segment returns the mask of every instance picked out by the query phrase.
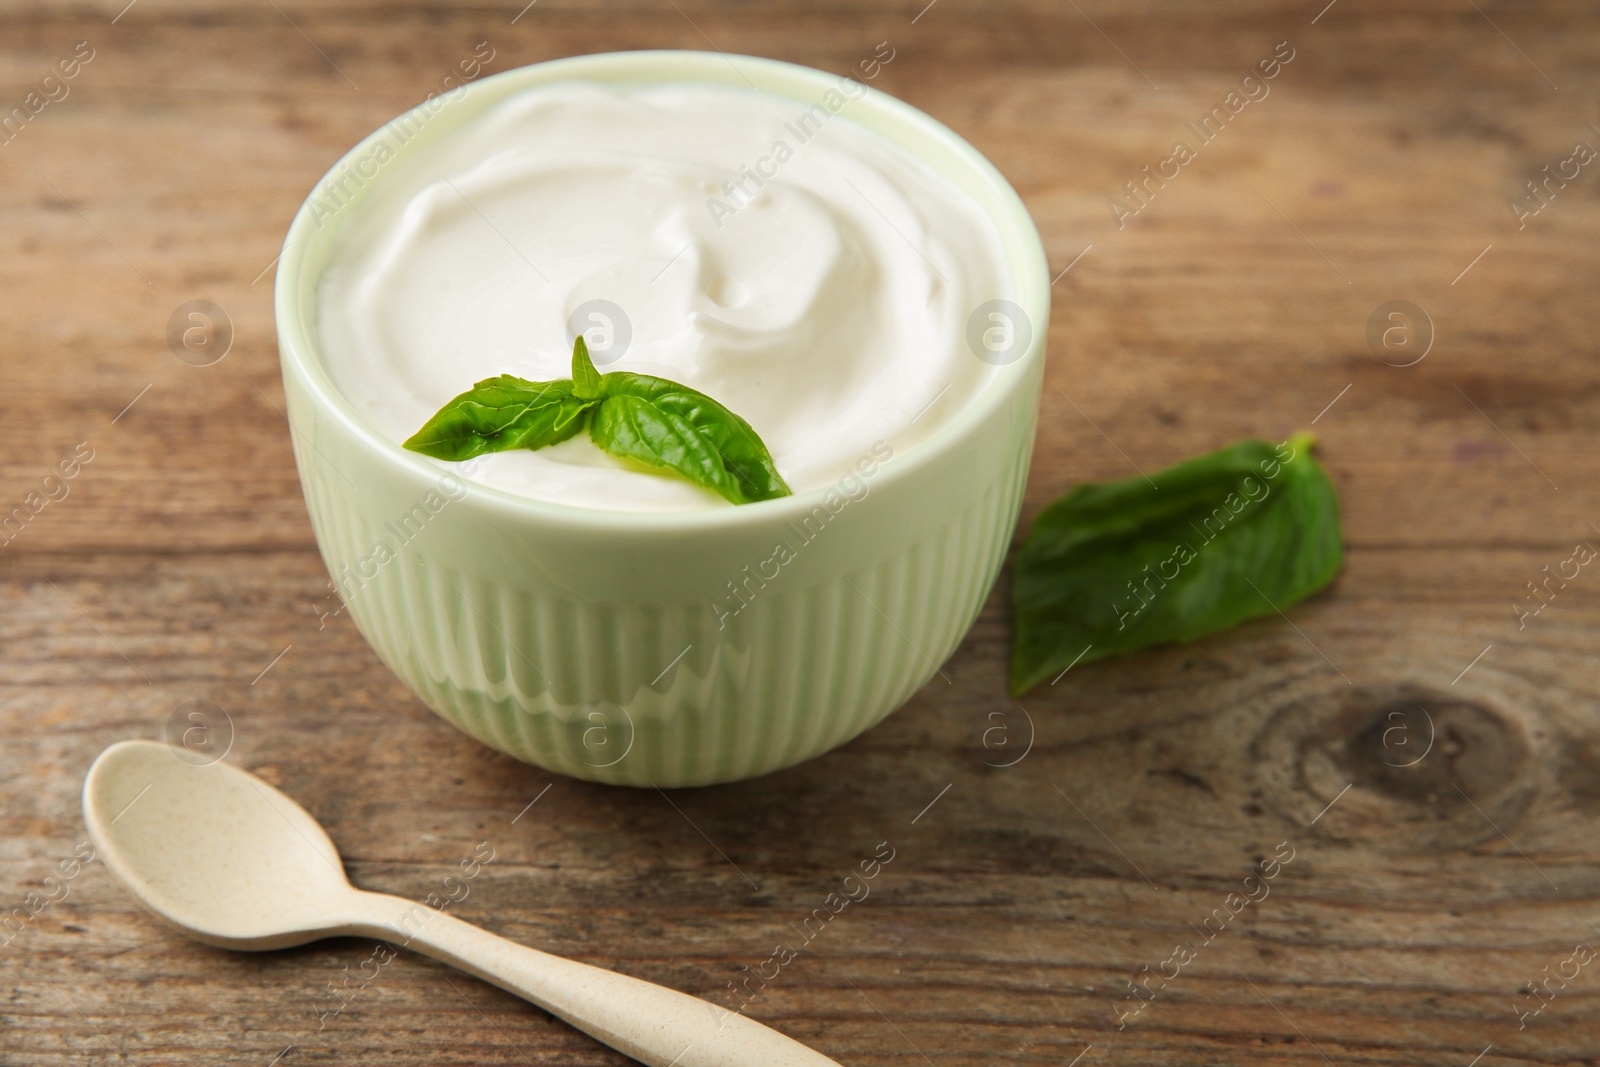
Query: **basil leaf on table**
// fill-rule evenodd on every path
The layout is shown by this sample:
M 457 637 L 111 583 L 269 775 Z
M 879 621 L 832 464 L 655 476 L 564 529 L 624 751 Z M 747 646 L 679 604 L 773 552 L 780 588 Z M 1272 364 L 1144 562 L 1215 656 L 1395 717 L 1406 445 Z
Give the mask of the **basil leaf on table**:
M 445 460 L 462 461 L 484 453 L 520 448 L 537 449 L 568 439 L 585 428 L 588 411 L 596 402 L 574 396 L 572 381 L 532 382 L 506 374 L 476 383 L 472 389 L 454 398 L 403 444 L 405 448 Z
M 574 342 L 571 381 L 533 382 L 507 375 L 485 380 L 449 402 L 403 445 L 408 449 L 446 460 L 464 460 L 486 453 L 523 448 L 534 450 L 563 441 L 588 428 L 592 442 L 611 454 L 675 473 L 738 504 L 791 495 L 762 440 L 746 421 L 707 395 L 666 379 L 624 372 L 598 373 L 581 334 Z
M 1077 665 L 1161 643 L 1187 642 L 1253 618 L 1271 614 L 1324 588 L 1342 567 L 1342 547 L 1336 495 L 1327 474 L 1309 453 L 1314 437 L 1301 433 L 1280 446 L 1252 439 L 1171 467 L 1151 477 L 1081 485 L 1040 511 L 1015 561 L 1012 595 L 1015 627 L 1011 688 L 1016 695 Z

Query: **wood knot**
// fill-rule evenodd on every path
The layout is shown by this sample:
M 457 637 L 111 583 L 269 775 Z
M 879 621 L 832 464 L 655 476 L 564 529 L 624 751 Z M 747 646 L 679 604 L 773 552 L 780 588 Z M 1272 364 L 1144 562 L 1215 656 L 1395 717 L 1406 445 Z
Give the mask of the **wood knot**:
M 1331 686 L 1294 698 L 1277 708 L 1251 746 L 1263 802 L 1314 832 L 1363 841 L 1385 851 L 1469 847 L 1500 836 L 1496 825 L 1509 830 L 1523 815 L 1538 792 L 1531 747 L 1523 719 L 1490 705 L 1419 683 L 1393 682 L 1361 687 Z
M 1432 693 L 1407 691 L 1385 697 L 1375 694 L 1361 694 L 1333 726 L 1344 736 L 1337 759 L 1355 785 L 1403 801 L 1422 804 L 1467 805 L 1468 799 L 1496 794 L 1515 781 L 1528 757 L 1528 747 L 1519 727 L 1478 703 Z

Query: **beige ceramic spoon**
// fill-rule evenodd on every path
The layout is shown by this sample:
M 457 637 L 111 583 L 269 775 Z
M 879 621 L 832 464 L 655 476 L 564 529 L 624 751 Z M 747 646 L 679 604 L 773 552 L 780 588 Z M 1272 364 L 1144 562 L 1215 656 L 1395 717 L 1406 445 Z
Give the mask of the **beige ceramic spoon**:
M 357 890 L 348 881 L 333 843 L 314 818 L 290 798 L 249 773 L 221 762 L 199 767 L 180 758 L 180 751 L 155 742 L 127 741 L 111 745 L 93 763 L 84 786 L 84 818 L 99 857 L 145 909 L 202 942 L 229 949 L 260 950 L 288 947 L 331 936 L 364 936 L 407 945 L 531 1001 L 605 1043 L 652 1067 L 839 1067 L 832 1060 L 752 1020 L 654 984 L 524 947 L 436 910 L 393 896 Z

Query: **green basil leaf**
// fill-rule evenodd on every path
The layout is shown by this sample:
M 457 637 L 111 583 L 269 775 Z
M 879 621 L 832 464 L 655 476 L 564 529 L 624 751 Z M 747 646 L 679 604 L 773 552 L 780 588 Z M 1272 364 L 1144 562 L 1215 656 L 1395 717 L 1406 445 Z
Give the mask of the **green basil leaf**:
M 737 504 L 791 495 L 763 442 L 747 422 L 707 395 L 669 380 L 625 372 L 616 372 L 602 376 L 604 397 L 590 424 L 591 438 L 606 451 L 653 466 L 667 468 Z
M 506 375 L 477 382 L 472 389 L 450 401 L 404 444 L 404 448 L 445 460 L 462 461 L 481 454 L 522 448 L 538 449 L 572 437 L 584 429 L 595 400 L 576 397 L 572 381 L 534 382 Z
M 1255 617 L 1273 614 L 1327 586 L 1343 565 L 1337 498 L 1329 477 L 1309 453 L 1314 437 L 1301 433 L 1279 446 L 1251 439 L 1164 470 L 1151 478 L 1082 485 L 1041 510 L 1015 560 L 1012 596 L 1016 630 L 1010 686 L 1016 695 L 1079 664 L 1161 643 L 1191 641 Z
M 791 495 L 765 446 L 747 422 L 703 393 L 664 379 L 623 372 L 601 375 L 593 363 L 583 336 L 574 339 L 571 381 L 533 382 L 507 375 L 485 380 L 449 402 L 403 445 L 408 449 L 446 460 L 464 460 L 480 454 L 520 448 L 537 449 L 568 439 L 587 427 L 595 444 L 612 454 L 675 472 L 737 504 Z
M 575 340 L 572 359 L 572 382 L 574 395 L 581 399 L 599 399 L 602 395 L 602 378 L 592 362 L 584 337 L 580 333 Z

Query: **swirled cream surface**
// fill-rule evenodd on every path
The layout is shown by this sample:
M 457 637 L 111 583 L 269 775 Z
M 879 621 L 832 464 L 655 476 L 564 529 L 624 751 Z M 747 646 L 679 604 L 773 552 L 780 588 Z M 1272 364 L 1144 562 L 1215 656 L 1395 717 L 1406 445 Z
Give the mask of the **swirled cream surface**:
M 601 371 L 625 370 L 666 377 L 707 393 L 746 419 L 766 443 L 782 475 L 796 493 L 837 484 L 864 458 L 904 455 L 973 398 L 996 371 L 968 347 L 968 317 L 987 300 L 1015 298 L 999 237 L 979 205 L 909 153 L 849 119 L 850 97 L 868 90 L 841 78 L 841 89 L 814 105 L 753 90 L 694 85 L 612 86 L 577 82 L 539 87 L 508 98 L 400 159 L 378 159 L 318 195 L 351 194 L 317 297 L 316 327 L 323 360 L 338 387 L 366 420 L 397 443 L 409 437 L 446 402 L 479 380 L 507 372 L 533 381 L 569 378 L 572 337 L 583 331 Z M 688 481 L 608 456 L 583 434 L 548 449 L 493 454 L 449 468 L 475 481 L 541 500 L 602 509 L 675 510 L 733 506 Z

